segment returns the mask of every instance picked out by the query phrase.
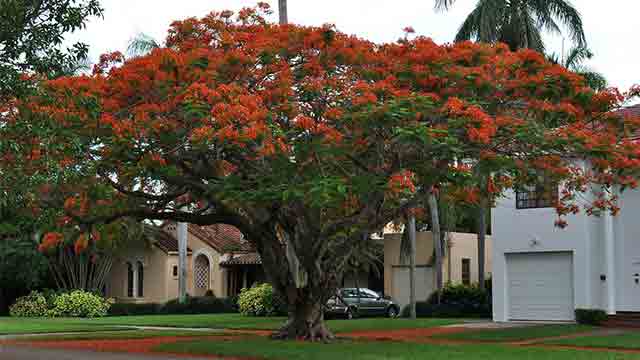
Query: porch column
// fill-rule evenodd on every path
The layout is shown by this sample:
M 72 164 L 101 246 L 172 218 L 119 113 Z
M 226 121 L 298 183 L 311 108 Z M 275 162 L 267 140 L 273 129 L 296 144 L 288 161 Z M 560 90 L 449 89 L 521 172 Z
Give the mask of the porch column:
M 243 269 L 243 288 L 248 288 L 247 279 L 247 269 Z
M 612 315 L 616 313 L 616 290 L 615 286 L 616 278 L 616 273 L 615 269 L 616 265 L 615 260 L 615 240 L 613 223 L 613 219 L 609 211 L 605 211 L 603 218 L 604 228 L 605 253 L 606 275 L 606 300 L 607 298 L 606 310 L 608 314 Z

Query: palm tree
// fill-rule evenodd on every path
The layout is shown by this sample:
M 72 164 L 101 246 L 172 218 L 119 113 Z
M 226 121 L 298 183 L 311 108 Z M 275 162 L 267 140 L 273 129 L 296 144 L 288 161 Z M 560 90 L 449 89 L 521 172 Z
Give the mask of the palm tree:
M 409 303 L 409 317 L 415 320 L 417 316 L 416 311 L 416 283 L 415 279 L 416 269 L 416 223 L 415 215 L 411 214 L 407 214 L 406 216 L 404 228 L 402 234 L 400 246 L 400 262 L 403 263 L 409 262 L 409 286 L 410 290 Z
M 561 26 L 565 26 L 569 32 L 574 43 L 580 46 L 585 45 L 586 41 L 581 16 L 568 0 L 478 0 L 477 5 L 461 25 L 455 38 L 456 42 L 467 40 L 474 40 L 490 43 L 502 42 L 508 44 L 511 49 L 530 48 L 540 52 L 544 52 L 544 45 L 541 34 L 543 30 L 561 34 Z M 435 0 L 436 9 L 447 10 L 454 4 L 456 0 Z
M 575 72 L 583 76 L 588 86 L 597 91 L 604 90 L 607 86 L 607 79 L 600 73 L 591 69 L 583 64 L 585 61 L 590 59 L 594 56 L 591 50 L 584 46 L 574 46 L 569 51 L 566 58 L 559 59 L 557 54 L 552 54 L 548 56 L 549 61 L 563 66 L 570 70 Z

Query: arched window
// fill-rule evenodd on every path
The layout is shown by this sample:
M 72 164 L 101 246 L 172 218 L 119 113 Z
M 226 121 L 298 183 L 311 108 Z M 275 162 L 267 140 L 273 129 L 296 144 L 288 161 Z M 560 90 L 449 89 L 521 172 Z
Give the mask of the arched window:
M 196 295 L 200 296 L 204 294 L 209 289 L 210 285 L 210 263 L 208 258 L 205 254 L 201 254 L 196 257 L 194 269 L 194 284 L 196 289 Z
M 133 265 L 129 262 L 127 262 L 127 297 L 133 297 L 134 295 L 134 272 Z
M 144 271 L 142 262 L 138 261 L 137 264 L 137 297 L 144 297 Z

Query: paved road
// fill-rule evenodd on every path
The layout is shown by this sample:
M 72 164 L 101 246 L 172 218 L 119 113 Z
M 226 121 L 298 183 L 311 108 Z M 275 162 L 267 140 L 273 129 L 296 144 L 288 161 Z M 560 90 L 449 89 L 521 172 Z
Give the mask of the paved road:
M 212 360 L 212 358 L 181 357 L 162 355 L 149 355 L 120 353 L 111 353 L 54 349 L 44 349 L 19 346 L 12 346 L 0 345 L 0 360 L 206 360 Z

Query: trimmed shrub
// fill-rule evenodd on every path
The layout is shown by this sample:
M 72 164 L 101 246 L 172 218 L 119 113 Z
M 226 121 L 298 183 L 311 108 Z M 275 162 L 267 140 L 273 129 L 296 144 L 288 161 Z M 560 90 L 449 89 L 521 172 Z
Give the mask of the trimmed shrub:
M 242 289 L 238 299 L 238 306 L 240 314 L 251 316 L 267 316 L 280 315 L 286 313 L 286 304 L 280 297 L 275 294 L 271 285 L 266 283 L 257 285 L 249 289 Z
M 476 285 L 469 286 L 460 284 L 447 284 L 442 290 L 440 294 L 440 303 L 438 303 L 438 291 L 434 292 L 427 301 L 416 302 L 416 313 L 418 317 L 448 317 L 455 318 L 462 317 L 485 318 L 491 317 L 492 311 L 492 304 L 491 289 L 489 288 L 482 290 Z M 409 315 L 409 308 L 407 305 L 401 313 L 405 317 Z
M 10 315 L 13 317 L 42 317 L 47 316 L 48 307 L 47 306 L 47 301 L 44 295 L 36 291 L 32 291 L 29 295 L 22 297 L 18 298 L 14 304 L 10 308 Z
M 170 300 L 159 309 L 159 313 L 166 314 L 202 314 L 225 313 L 235 312 L 232 304 L 226 299 L 220 299 L 212 296 L 196 297 L 192 297 L 188 296 L 186 302 L 181 305 L 177 299 Z
M 10 311 L 11 316 L 20 317 L 97 317 L 106 316 L 111 305 L 111 301 L 89 292 L 79 290 L 75 290 L 69 293 L 58 293 L 47 289 L 44 293 L 34 291 L 27 296 L 18 299 L 15 304 L 11 306 Z
M 605 311 L 600 309 L 576 309 L 575 314 L 576 322 L 580 324 L 597 326 L 602 324 L 608 317 Z
M 75 290 L 69 293 L 64 293 L 56 296 L 53 302 L 53 307 L 48 312 L 48 316 L 53 317 L 85 317 L 89 318 L 106 316 L 111 305 L 111 301 L 92 293 L 80 290 Z
M 109 315 L 114 316 L 142 315 L 151 315 L 159 313 L 162 306 L 161 304 L 151 303 L 115 303 L 110 307 L 109 311 Z

